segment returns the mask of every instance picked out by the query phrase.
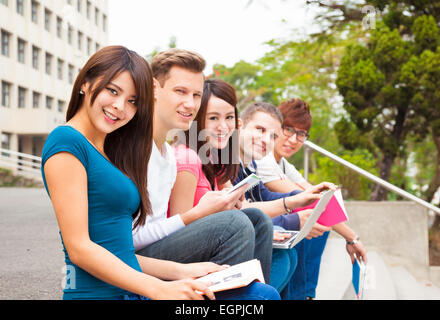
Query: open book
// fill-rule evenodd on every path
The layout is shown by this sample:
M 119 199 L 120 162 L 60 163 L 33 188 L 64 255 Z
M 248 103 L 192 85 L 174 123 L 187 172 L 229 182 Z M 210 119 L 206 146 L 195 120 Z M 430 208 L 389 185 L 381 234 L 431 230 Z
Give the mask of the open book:
M 232 289 L 243 287 L 248 285 L 255 280 L 260 282 L 265 283 L 260 262 L 257 258 L 249 261 L 238 264 L 230 267 L 224 270 L 206 275 L 197 279 L 204 282 L 209 282 L 213 283 L 209 287 L 212 292 L 215 292 Z
M 319 200 L 314 206 L 313 211 L 308 218 L 303 226 L 300 231 L 279 231 L 279 233 L 290 233 L 291 237 L 282 241 L 273 241 L 273 248 L 284 249 L 289 249 L 293 247 L 309 234 L 314 225 L 318 220 L 336 191 L 328 190 L 323 194 Z
M 242 186 L 246 184 L 248 185 L 246 190 L 249 190 L 261 181 L 261 178 L 255 174 L 252 174 L 250 175 L 235 185 L 227 192 L 228 194 L 231 193 Z

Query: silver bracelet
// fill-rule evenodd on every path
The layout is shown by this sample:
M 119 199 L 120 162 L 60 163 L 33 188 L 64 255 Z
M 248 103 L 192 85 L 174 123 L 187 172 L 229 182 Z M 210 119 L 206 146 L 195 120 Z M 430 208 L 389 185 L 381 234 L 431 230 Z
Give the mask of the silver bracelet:
M 359 242 L 360 238 L 359 236 L 355 236 L 357 237 L 352 241 L 346 241 L 347 245 L 353 245 Z

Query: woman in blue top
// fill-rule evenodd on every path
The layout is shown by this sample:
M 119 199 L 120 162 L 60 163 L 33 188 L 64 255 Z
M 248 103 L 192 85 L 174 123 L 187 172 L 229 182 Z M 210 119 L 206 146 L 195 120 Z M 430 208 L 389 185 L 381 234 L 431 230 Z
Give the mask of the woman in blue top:
M 147 168 L 152 146 L 153 80 L 148 63 L 136 53 L 120 46 L 110 46 L 102 49 L 93 55 L 81 70 L 75 82 L 67 113 L 66 124 L 55 129 L 46 140 L 42 157 L 42 174 L 46 189 L 51 199 L 59 226 L 64 248 L 67 273 L 63 299 L 115 299 L 147 297 L 153 299 L 201 299 L 205 296 L 211 299 L 215 298 L 208 285 L 192 279 L 225 267 L 211 263 L 183 264 L 137 256 L 133 248 L 132 227 L 145 223 L 146 215 L 151 212 L 147 189 Z M 258 284 L 224 294 L 224 298 L 277 298 L 267 286 Z

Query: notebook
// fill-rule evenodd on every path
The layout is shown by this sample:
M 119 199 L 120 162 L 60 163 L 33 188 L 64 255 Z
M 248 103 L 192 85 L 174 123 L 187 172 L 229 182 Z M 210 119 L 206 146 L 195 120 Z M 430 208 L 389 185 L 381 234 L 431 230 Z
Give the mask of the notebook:
M 331 227 L 342 222 L 348 221 L 348 216 L 344 204 L 341 191 L 340 189 L 335 191 L 334 196 L 330 200 L 326 208 L 322 213 L 317 222 L 322 225 L 326 226 Z M 308 206 L 300 208 L 297 208 L 292 211 L 296 212 L 301 211 L 306 209 L 310 209 L 314 208 L 318 201 L 317 201 L 312 204 Z
M 323 194 L 314 208 L 311 214 L 302 228 L 298 231 L 279 231 L 281 234 L 286 232 L 291 234 L 291 237 L 282 241 L 273 241 L 273 248 L 284 249 L 289 249 L 293 247 L 304 238 L 309 234 L 313 226 L 318 220 L 321 214 L 325 209 L 331 198 L 332 198 L 335 191 L 333 190 L 328 190 Z

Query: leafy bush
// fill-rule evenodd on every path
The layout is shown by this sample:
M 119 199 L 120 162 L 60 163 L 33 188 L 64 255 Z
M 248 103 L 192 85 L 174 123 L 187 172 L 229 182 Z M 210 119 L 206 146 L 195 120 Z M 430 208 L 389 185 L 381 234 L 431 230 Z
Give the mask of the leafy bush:
M 370 196 L 373 184 L 371 181 L 346 167 L 326 157 L 320 156 L 317 161 L 318 165 L 314 173 L 310 173 L 309 179 L 313 184 L 317 184 L 323 181 L 328 181 L 342 186 L 344 197 L 345 199 L 362 200 L 368 200 Z M 379 174 L 376 166 L 376 162 L 372 155 L 364 149 L 357 149 L 353 151 L 344 151 L 340 157 L 345 160 L 375 175 Z

